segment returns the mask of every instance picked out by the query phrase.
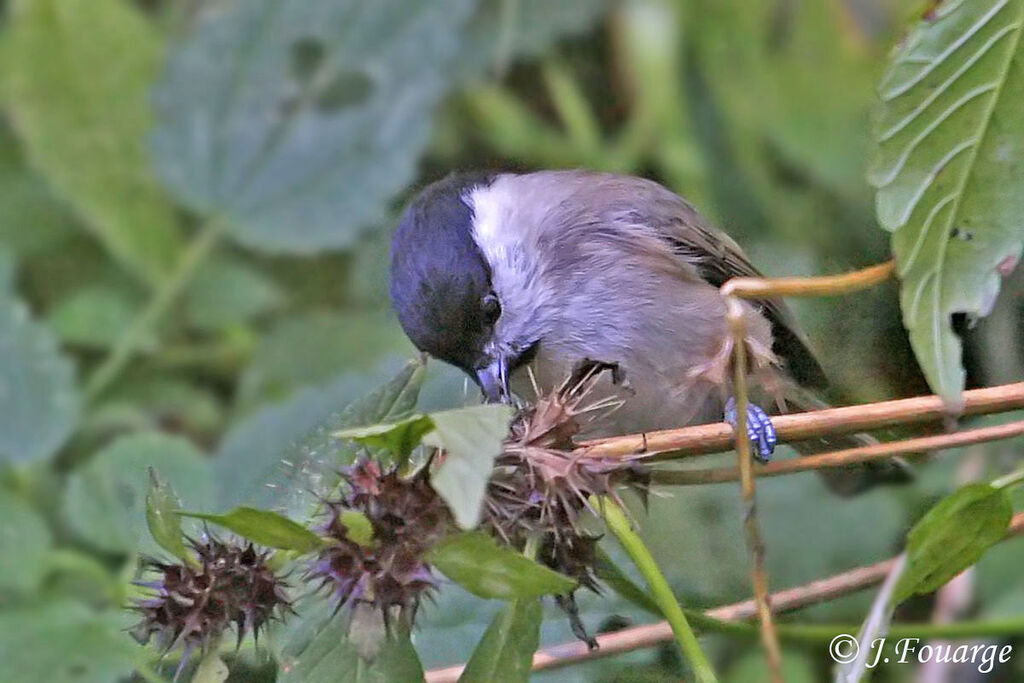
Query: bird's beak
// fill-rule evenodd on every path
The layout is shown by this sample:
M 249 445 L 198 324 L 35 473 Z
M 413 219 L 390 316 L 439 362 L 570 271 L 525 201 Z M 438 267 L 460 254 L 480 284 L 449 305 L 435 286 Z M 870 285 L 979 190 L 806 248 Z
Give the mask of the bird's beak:
M 511 393 L 509 388 L 508 367 L 508 359 L 504 354 L 500 354 L 487 365 L 479 367 L 476 371 L 476 376 L 486 402 L 491 403 L 511 403 Z

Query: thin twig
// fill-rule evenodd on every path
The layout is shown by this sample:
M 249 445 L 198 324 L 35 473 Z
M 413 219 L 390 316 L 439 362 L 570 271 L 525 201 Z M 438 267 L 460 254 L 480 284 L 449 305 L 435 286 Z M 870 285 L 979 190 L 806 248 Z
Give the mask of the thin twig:
M 751 560 L 751 579 L 761 627 L 761 640 L 772 681 L 776 683 L 783 683 L 781 649 L 771 612 L 767 571 L 764 564 L 765 556 L 765 545 L 761 536 L 756 510 L 756 486 L 753 471 L 753 459 L 748 427 L 748 413 L 749 403 L 747 385 L 746 331 L 744 323 L 744 310 L 739 300 L 729 296 L 726 301 L 728 319 L 733 342 L 733 357 L 736 443 L 736 450 L 743 505 L 743 523 L 745 540 Z
M 765 465 L 755 465 L 753 472 L 757 477 L 772 477 L 803 471 L 844 467 L 854 464 L 896 456 L 928 452 L 1005 439 L 1024 435 L 1024 420 L 1004 424 L 962 431 L 950 434 L 931 436 L 877 444 L 775 462 Z M 736 481 L 741 478 L 739 469 L 734 466 L 692 470 L 658 470 L 651 472 L 651 482 L 666 485 L 698 485 Z
M 899 425 L 942 421 L 949 416 L 940 397 L 932 395 L 785 415 L 772 416 L 779 442 L 801 441 L 827 436 L 869 431 Z M 731 450 L 734 445 L 734 429 L 730 424 L 722 422 L 668 430 L 664 430 L 580 442 L 575 454 L 596 457 L 631 457 L 648 461 L 666 460 Z M 1004 412 L 1024 408 L 1024 382 L 964 391 L 964 416 Z
M 584 661 L 612 656 L 672 641 L 675 636 L 666 621 L 629 628 L 596 636 L 599 648 L 590 651 L 585 643 L 574 641 L 545 648 L 534 654 L 533 671 L 558 668 Z M 850 594 L 878 584 L 890 573 L 897 557 L 860 567 L 795 587 L 772 593 L 771 602 L 775 613 L 788 612 Z M 708 610 L 705 614 L 709 617 L 727 622 L 749 620 L 757 615 L 757 604 L 752 599 Z M 425 679 L 430 683 L 455 683 L 464 666 L 458 665 L 429 671 Z M 787 625 L 781 630 L 798 638 L 802 635 L 823 636 L 816 631 L 823 625 Z M 949 636 L 979 634 L 987 632 L 984 625 L 974 625 L 971 629 L 963 624 L 948 624 Z M 1024 511 L 1013 516 L 1003 541 L 1024 533 Z M 902 633 L 903 625 L 894 625 L 890 632 L 895 636 Z M 1005 634 L 1005 625 L 995 624 L 991 628 Z M 915 632 L 910 634 L 918 637 L 929 634 Z M 917 630 L 929 625 L 913 626 Z

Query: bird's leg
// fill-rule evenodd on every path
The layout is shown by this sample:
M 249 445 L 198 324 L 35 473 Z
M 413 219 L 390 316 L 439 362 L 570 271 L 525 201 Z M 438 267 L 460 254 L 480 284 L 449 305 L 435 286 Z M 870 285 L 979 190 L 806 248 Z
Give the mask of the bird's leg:
M 777 442 L 776 432 L 768 414 L 760 407 L 752 403 L 748 403 L 746 427 L 748 438 L 755 447 L 754 456 L 761 462 L 766 462 L 770 460 Z M 735 427 L 737 420 L 735 398 L 731 397 L 726 401 L 724 408 L 724 420 Z
M 732 366 L 734 343 L 731 335 L 725 335 L 719 347 L 710 359 L 690 370 L 690 380 L 704 380 L 720 387 L 729 387 Z M 767 462 L 772 456 L 777 440 L 774 427 L 766 411 L 752 403 L 748 403 L 747 416 L 747 433 L 755 449 L 754 455 L 760 462 Z M 770 348 L 749 337 L 745 342 L 747 347 L 748 371 L 760 380 L 759 385 L 773 376 L 769 369 L 778 361 Z M 724 420 L 736 427 L 736 410 L 734 397 L 729 397 L 725 403 L 724 412 Z

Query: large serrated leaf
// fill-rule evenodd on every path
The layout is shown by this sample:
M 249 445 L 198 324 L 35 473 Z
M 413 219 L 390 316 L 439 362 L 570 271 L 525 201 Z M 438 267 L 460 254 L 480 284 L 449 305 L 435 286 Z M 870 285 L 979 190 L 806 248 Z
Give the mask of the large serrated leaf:
M 10 7 L 9 35 L 2 54 L 4 95 L 31 162 L 42 171 L 60 195 L 67 199 L 113 254 L 138 275 L 151 282 L 159 281 L 175 264 L 180 251 L 180 238 L 173 209 L 152 178 L 144 140 L 150 125 L 148 89 L 162 59 L 162 40 L 141 14 L 124 0 L 19 0 Z
M 75 387 L 73 366 L 59 352 L 55 339 L 47 328 L 32 320 L 25 304 L 0 290 L 0 461 L 28 461 L 46 458 L 57 450 L 69 435 L 78 417 L 79 399 Z
M 232 3 L 207 13 L 192 36 L 174 51 L 156 96 L 162 122 L 153 142 L 163 176 L 183 200 L 199 210 L 226 214 L 234 237 L 249 245 L 269 250 L 303 253 L 352 245 L 361 228 L 385 216 L 388 201 L 412 179 L 415 162 L 428 139 L 432 111 L 452 82 L 451 66 L 460 45 L 459 29 L 473 7 L 473 0 L 440 0 L 412 4 L 395 0 L 254 0 Z
M 1017 262 L 1024 239 L 1024 132 L 1019 116 L 1024 109 L 1024 0 L 949 1 L 938 5 L 916 24 L 895 53 L 879 88 L 882 105 L 875 132 L 877 151 L 868 178 L 877 189 L 876 206 L 881 226 L 893 232 L 892 245 L 898 266 L 904 322 L 919 361 L 933 389 L 955 408 L 964 384 L 960 342 L 951 327 L 950 316 L 958 312 L 980 317 L 991 311 L 1002 277 Z

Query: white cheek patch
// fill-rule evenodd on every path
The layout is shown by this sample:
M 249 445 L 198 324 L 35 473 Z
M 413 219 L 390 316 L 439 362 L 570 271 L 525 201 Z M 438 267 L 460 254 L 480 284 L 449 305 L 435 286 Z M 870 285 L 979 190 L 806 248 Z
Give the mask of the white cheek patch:
M 535 336 L 542 326 L 535 316 L 539 302 L 549 300 L 543 284 L 545 278 L 539 277 L 539 255 L 534 247 L 536 232 L 541 229 L 536 207 L 523 204 L 521 191 L 516 193 L 515 176 L 503 176 L 496 179 L 490 186 L 474 188 L 463 197 L 474 213 L 472 235 L 491 271 L 492 285 L 502 304 L 503 312 L 496 329 L 496 336 L 508 340 Z
M 504 270 L 514 267 L 519 244 L 513 236 L 512 224 L 516 213 L 514 199 L 502 179 L 498 178 L 489 186 L 474 187 L 463 199 L 473 211 L 473 238 L 491 268 L 494 278 L 500 278 Z

